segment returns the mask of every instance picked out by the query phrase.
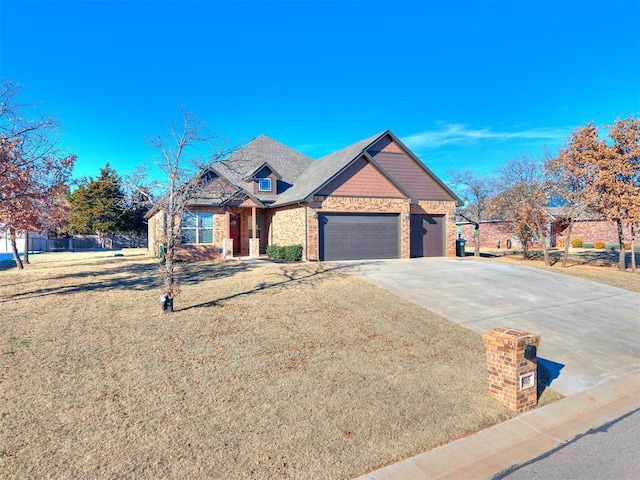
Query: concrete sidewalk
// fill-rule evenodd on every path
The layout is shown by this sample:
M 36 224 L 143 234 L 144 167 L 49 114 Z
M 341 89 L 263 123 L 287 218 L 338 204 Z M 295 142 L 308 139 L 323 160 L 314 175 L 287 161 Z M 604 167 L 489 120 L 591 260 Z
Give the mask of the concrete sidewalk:
M 496 426 L 365 475 L 356 480 L 489 479 L 512 466 L 525 463 L 573 439 L 577 436 L 615 420 L 635 410 L 640 409 L 640 369 L 618 378 L 565 398 L 557 402 L 523 414 Z

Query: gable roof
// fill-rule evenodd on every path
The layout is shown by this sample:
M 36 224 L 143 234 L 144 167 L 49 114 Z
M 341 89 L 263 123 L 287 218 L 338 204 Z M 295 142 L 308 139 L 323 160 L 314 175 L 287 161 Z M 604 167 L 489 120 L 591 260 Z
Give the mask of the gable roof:
M 386 133 L 386 131 L 372 136 L 348 146 L 336 152 L 327 155 L 313 162 L 298 178 L 293 186 L 279 196 L 277 201 L 272 205 L 276 206 L 299 202 L 304 200 L 336 176 L 354 160 L 364 153 L 364 151 Z
M 358 159 L 363 158 L 372 165 L 395 187 L 414 203 L 416 199 L 374 159 L 375 154 L 367 151 L 384 137 L 388 136 L 424 171 L 433 178 L 438 185 L 459 205 L 463 204 L 459 197 L 441 181 L 405 146 L 388 129 L 323 157 L 315 161 L 303 154 L 264 135 L 260 135 L 225 159 L 207 169 L 231 185 L 235 185 L 238 189 L 232 199 L 249 198 L 261 206 L 281 206 L 306 201 L 327 184 L 333 180 Z M 291 186 L 280 194 L 270 193 L 253 193 L 253 177 L 264 167 L 268 168 L 285 183 Z M 199 200 L 205 202 L 214 200 L 212 195 L 200 195 Z
M 417 200 L 387 172 L 375 160 L 367 151 L 381 139 L 387 135 L 403 149 L 416 164 L 435 180 L 451 197 L 459 205 L 463 204 L 460 198 L 439 179 L 405 146 L 393 134 L 389 129 L 355 143 L 315 161 L 300 175 L 293 186 L 278 197 L 272 206 L 280 206 L 305 201 L 332 180 L 357 159 L 363 156 L 391 183 L 400 191 L 413 201 Z

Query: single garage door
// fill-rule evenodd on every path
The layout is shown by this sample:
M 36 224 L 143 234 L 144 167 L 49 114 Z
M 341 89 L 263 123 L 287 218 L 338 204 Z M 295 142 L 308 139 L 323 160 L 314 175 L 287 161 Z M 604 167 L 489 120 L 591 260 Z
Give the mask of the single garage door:
M 399 235 L 400 231 L 398 214 L 319 214 L 319 251 L 321 260 L 387 259 L 400 258 L 400 246 Z
M 412 258 L 417 257 L 424 257 L 445 256 L 445 251 L 444 247 L 445 241 L 445 220 L 443 215 L 436 216 L 434 215 L 411 215 L 410 224 L 410 255 Z

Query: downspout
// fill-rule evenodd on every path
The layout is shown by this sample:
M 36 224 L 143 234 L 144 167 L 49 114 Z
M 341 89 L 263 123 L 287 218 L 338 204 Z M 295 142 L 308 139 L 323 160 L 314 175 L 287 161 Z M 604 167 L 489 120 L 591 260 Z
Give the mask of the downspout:
M 297 202 L 298 205 L 304 208 L 305 216 L 305 230 L 304 243 L 305 261 L 309 262 L 308 251 L 308 211 L 307 207 L 300 202 Z

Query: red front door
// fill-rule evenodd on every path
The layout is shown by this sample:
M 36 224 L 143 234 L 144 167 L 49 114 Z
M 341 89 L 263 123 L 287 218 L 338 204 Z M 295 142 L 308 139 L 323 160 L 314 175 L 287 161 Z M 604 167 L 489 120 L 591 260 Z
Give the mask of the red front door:
M 230 232 L 229 234 L 231 239 L 233 239 L 233 254 L 240 254 L 240 216 L 233 214 L 229 214 L 230 216 L 229 222 Z

